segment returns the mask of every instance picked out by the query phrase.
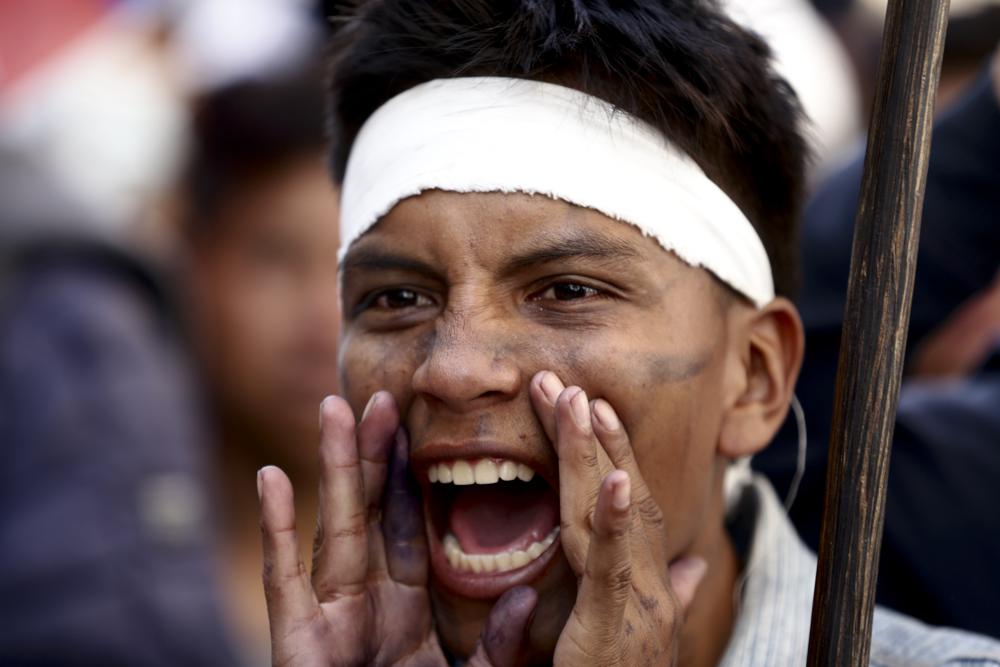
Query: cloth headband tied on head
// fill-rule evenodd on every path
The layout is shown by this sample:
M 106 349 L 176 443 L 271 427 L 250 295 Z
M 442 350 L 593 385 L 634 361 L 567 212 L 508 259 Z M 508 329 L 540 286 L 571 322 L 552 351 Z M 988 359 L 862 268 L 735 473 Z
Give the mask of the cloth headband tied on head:
M 613 219 L 633 225 L 689 265 L 704 268 L 761 308 L 775 297 L 769 260 L 758 234 L 738 206 L 689 157 L 648 124 L 602 100 L 567 87 L 530 80 L 495 77 L 437 79 L 409 89 L 385 103 L 370 116 L 356 138 L 349 157 L 341 195 L 341 253 L 402 200 L 433 189 L 455 192 L 515 192 L 546 196 L 597 211 Z

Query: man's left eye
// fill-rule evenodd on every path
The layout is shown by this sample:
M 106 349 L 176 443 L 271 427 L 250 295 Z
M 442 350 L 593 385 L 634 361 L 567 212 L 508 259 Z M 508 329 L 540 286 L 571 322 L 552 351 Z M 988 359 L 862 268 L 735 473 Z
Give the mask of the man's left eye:
M 601 295 L 600 291 L 592 287 L 578 283 L 565 282 L 551 285 L 547 288 L 537 293 L 534 298 L 538 300 L 550 299 L 560 301 L 571 301 L 595 297 Z

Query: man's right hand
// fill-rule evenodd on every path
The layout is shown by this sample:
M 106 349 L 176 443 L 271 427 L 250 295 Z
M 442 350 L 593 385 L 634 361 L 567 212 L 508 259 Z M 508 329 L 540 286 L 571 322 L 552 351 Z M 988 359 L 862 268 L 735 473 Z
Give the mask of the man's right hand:
M 318 521 L 311 578 L 299 558 L 292 485 L 280 468 L 267 467 L 258 472 L 263 540 L 264 582 L 270 625 L 273 665 L 282 667 L 347 666 L 447 667 L 434 627 L 428 592 L 428 554 L 419 494 L 408 470 L 408 445 L 393 397 L 385 391 L 374 394 L 357 427 L 350 406 L 340 398 L 330 397 L 321 404 L 320 485 Z M 522 662 L 523 641 L 538 597 L 532 589 L 521 586 L 504 594 L 491 611 L 471 664 L 487 667 L 514 667 Z
M 338 397 L 328 397 L 321 406 L 320 482 L 318 519 L 311 578 L 300 560 L 291 481 L 279 468 L 267 467 L 259 472 L 265 583 L 274 666 L 353 665 L 443 666 L 446 662 L 435 635 L 427 587 L 428 568 L 427 549 L 419 498 L 408 474 L 408 444 L 399 425 L 399 412 L 391 395 L 384 391 L 373 395 L 358 426 L 349 405 Z

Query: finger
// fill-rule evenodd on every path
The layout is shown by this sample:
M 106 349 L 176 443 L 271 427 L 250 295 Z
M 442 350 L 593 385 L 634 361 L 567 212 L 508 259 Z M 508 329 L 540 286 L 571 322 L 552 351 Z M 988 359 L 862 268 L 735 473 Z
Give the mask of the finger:
M 321 404 L 320 482 L 317 531 L 313 562 L 313 584 L 320 600 L 326 600 L 336 594 L 355 594 L 362 591 L 368 567 L 367 512 L 364 500 L 363 480 L 355 434 L 354 416 L 348 404 L 340 397 L 329 396 Z
M 662 563 L 666 561 L 666 537 L 663 524 L 663 516 L 638 467 L 627 432 L 613 407 L 603 399 L 595 399 L 591 405 L 593 418 L 592 425 L 598 441 L 608 456 L 614 468 L 624 470 L 630 478 L 632 504 L 637 510 L 645 531 L 644 536 L 647 542 L 656 551 L 652 556 L 654 561 Z
M 304 567 L 299 557 L 299 548 L 295 525 L 295 516 L 293 490 L 290 482 L 284 472 L 272 465 L 259 470 L 257 479 L 260 502 L 263 555 L 263 582 L 272 637 L 284 636 L 287 628 L 294 626 L 313 613 L 317 604 Z
M 669 577 L 672 589 L 682 610 L 686 613 L 693 601 L 698 588 L 707 572 L 707 562 L 702 558 L 695 556 L 689 556 L 677 560 L 669 566 Z
M 621 630 L 627 603 L 631 593 L 632 567 L 629 540 L 630 506 L 630 478 L 624 471 L 615 470 L 602 481 L 594 518 L 594 525 L 588 551 L 585 572 L 582 578 L 574 611 L 584 628 L 598 630 L 597 641 L 605 641 L 618 637 Z
M 389 460 L 399 423 L 399 413 L 394 399 L 389 392 L 381 391 L 373 395 L 365 409 L 357 428 L 357 436 L 358 448 L 361 465 L 365 507 L 373 511 L 382 501 Z
M 537 604 L 537 592 L 529 586 L 519 586 L 510 589 L 503 594 L 494 606 L 488 617 L 481 637 L 474 653 L 467 664 L 471 667 L 516 667 L 524 663 L 526 655 L 528 633 Z
M 529 385 L 529 393 L 537 416 L 547 436 L 552 443 L 556 441 L 556 426 L 555 407 L 559 396 L 565 388 L 564 384 L 556 374 L 550 371 L 540 371 L 534 375 Z
M 591 528 L 591 520 L 603 474 L 612 469 L 607 456 L 598 445 L 593 431 L 589 404 L 585 392 L 578 387 L 569 387 L 562 392 L 556 402 L 556 452 L 558 459 L 561 533 L 560 540 L 572 568 L 578 573 L 582 572 L 585 563 Z
M 419 488 L 411 475 L 409 467 L 409 442 L 403 429 L 398 429 L 395 439 L 386 494 L 383 531 L 388 570 L 391 578 L 398 582 L 414 586 L 426 586 L 428 574 L 428 550 L 424 528 Z

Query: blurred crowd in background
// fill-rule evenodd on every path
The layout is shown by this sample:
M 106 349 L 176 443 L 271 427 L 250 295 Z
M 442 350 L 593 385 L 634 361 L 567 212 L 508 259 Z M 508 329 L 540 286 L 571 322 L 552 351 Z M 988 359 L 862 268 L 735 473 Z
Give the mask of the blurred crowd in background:
M 0 664 L 256 665 L 269 660 L 254 473 L 264 464 L 280 464 L 297 483 L 300 532 L 311 533 L 315 518 L 317 411 L 322 397 L 338 391 L 337 196 L 325 169 L 323 114 L 323 50 L 343 3 L 302 0 L 3 0 L 0 11 Z M 904 381 L 890 475 L 879 593 L 882 602 L 934 624 L 952 625 L 1000 637 L 1000 320 L 1000 1 L 953 0 L 939 93 Z M 790 513 L 807 544 L 818 541 L 837 357 L 867 124 L 873 93 L 885 0 L 724 0 L 734 17 L 768 38 L 782 73 L 801 97 L 816 155 L 810 172 L 811 199 L 803 215 L 800 308 L 807 330 L 806 359 L 797 392 L 806 418 L 805 451 L 794 418 L 755 463 L 791 501 Z

